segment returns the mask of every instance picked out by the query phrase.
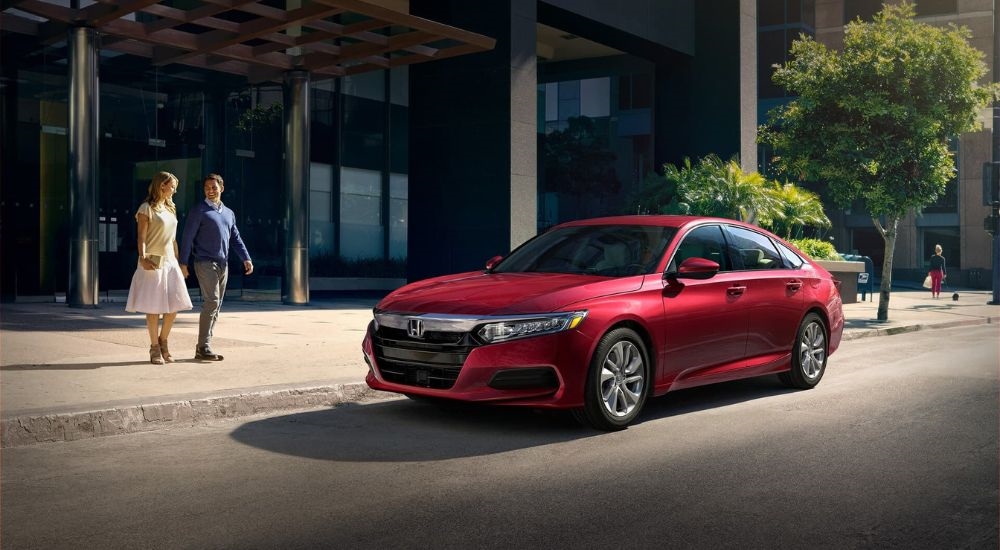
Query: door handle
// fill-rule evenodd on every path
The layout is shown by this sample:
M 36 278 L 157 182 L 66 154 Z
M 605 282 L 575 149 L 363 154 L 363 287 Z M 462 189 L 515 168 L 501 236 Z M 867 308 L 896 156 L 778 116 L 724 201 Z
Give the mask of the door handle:
M 797 280 L 793 280 L 786 283 L 786 287 L 790 292 L 794 293 L 800 290 L 803 284 L 802 282 Z
M 739 296 L 743 295 L 746 289 L 746 286 L 732 286 L 727 289 L 727 295 L 732 296 Z

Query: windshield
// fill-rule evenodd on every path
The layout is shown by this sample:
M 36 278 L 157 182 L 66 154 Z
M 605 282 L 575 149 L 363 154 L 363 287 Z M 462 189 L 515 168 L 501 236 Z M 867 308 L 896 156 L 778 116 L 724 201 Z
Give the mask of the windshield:
M 652 273 L 676 230 L 670 227 L 631 225 L 594 225 L 556 228 L 538 236 L 519 247 L 493 269 L 495 273 L 536 272 L 582 274 L 617 277 Z

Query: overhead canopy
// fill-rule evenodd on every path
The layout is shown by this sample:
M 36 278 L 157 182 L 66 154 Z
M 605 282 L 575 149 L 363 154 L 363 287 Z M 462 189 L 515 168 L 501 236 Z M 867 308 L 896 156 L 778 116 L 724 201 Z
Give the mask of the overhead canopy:
M 289 70 L 305 70 L 319 76 L 341 76 L 492 50 L 495 39 L 358 0 L 196 0 L 182 2 L 167 0 L 104 0 L 75 9 L 64 0 L 2 0 L 1 29 L 35 37 L 41 44 L 63 41 L 70 26 L 94 27 L 102 36 L 102 49 L 149 58 L 156 65 L 180 64 L 243 76 L 252 82 L 276 81 Z

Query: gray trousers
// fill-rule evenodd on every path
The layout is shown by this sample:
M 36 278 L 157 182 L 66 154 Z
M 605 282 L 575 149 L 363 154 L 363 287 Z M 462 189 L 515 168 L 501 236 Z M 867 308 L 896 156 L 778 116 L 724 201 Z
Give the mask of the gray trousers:
M 218 316 L 226 290 L 228 278 L 228 266 L 227 262 L 203 261 L 194 261 L 194 269 L 199 285 L 203 304 L 199 320 L 199 332 L 197 350 L 209 350 L 214 326 Z

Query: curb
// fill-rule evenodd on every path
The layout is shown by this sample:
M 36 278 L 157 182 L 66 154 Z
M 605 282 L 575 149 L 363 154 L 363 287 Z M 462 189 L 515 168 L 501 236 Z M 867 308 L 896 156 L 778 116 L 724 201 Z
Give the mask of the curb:
M 993 323 L 993 317 L 982 318 L 954 321 L 942 323 L 908 325 L 884 328 L 870 329 L 849 333 L 845 333 L 842 338 L 842 341 L 854 340 L 879 336 L 886 336 L 932 329 L 943 329 L 960 327 L 965 326 L 973 326 Z
M 393 395 L 373 390 L 362 382 L 329 386 L 263 391 L 154 404 L 137 405 L 82 412 L 16 417 L 3 420 L 0 424 L 0 448 L 9 448 L 48 442 L 71 441 L 99 437 L 153 431 L 176 426 L 187 427 L 206 423 L 211 420 L 242 417 L 292 409 L 340 405 L 376 399 Z

